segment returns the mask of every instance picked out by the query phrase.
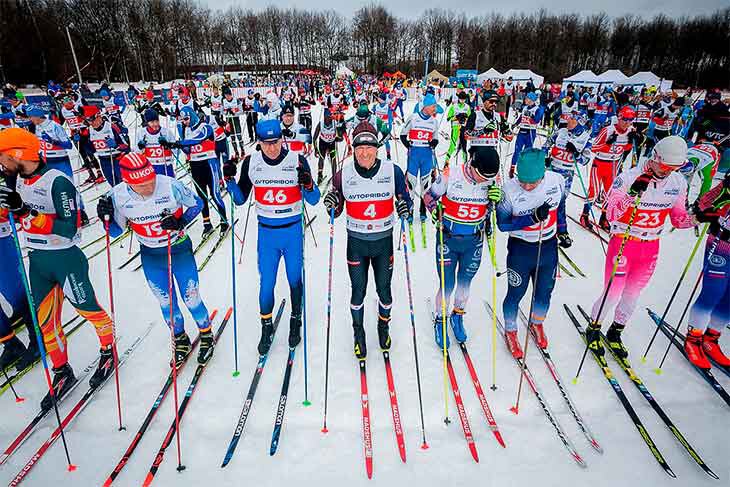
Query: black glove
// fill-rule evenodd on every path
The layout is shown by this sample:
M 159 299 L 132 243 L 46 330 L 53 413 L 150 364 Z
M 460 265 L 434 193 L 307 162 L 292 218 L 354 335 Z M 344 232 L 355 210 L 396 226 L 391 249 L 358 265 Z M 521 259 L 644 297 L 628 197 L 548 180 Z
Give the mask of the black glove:
M 288 128 L 284 128 L 282 131 L 282 135 L 286 138 L 291 139 L 293 139 L 295 136 L 294 132 Z
M 230 160 L 223 164 L 223 173 L 224 179 L 229 180 L 233 180 L 237 173 L 237 167 L 235 163 Z
M 566 249 L 571 247 L 573 242 L 570 236 L 567 232 L 563 232 L 565 233 L 559 233 L 557 234 L 558 242 L 559 246 Z
M 438 145 L 439 142 L 438 139 L 431 139 L 433 140 L 429 141 L 429 146 L 433 149 L 435 149 Z
M 637 177 L 630 187 L 628 193 L 629 195 L 634 197 L 642 195 L 645 192 L 653 178 L 652 174 L 643 173 Z
M 532 216 L 533 222 L 537 224 L 538 223 L 547 220 L 551 207 L 550 203 L 546 201 L 541 205 L 532 211 Z
M 617 139 L 617 135 L 615 132 L 609 136 L 606 140 L 606 144 L 610 145 L 615 143 Z
M 325 195 L 324 200 L 324 204 L 328 211 L 335 209 L 339 206 L 340 200 L 339 196 L 337 192 L 332 190 Z
M 181 230 L 183 226 L 181 220 L 176 217 L 172 214 L 168 213 L 168 214 L 163 215 L 160 221 L 160 225 L 161 229 L 171 231 L 177 231 Z
M 402 199 L 397 199 L 395 203 L 395 207 L 398 214 L 399 218 L 403 218 L 407 219 L 411 216 L 411 212 L 406 201 Z
M 635 149 L 642 145 L 644 140 L 644 136 L 640 133 L 639 132 L 634 130 L 634 131 L 630 132 L 629 137 L 628 135 L 629 140 Z
M 573 143 L 571 142 L 567 142 L 566 145 L 566 150 L 567 150 L 577 157 L 580 153 Z
M 111 195 L 103 195 L 99 200 L 97 204 L 97 214 L 100 220 L 103 221 L 112 220 L 115 212 L 114 206 L 113 199 Z
M 298 179 L 298 184 L 302 186 L 306 191 L 311 191 L 313 188 L 313 180 L 312 175 L 310 170 L 305 168 L 301 165 L 297 167 Z
M 161 138 L 158 141 L 160 146 L 161 146 L 166 149 L 171 149 L 174 143 L 166 140 L 167 139 Z
M 23 202 L 22 198 L 18 192 L 3 185 L 0 188 L 0 207 L 7 209 L 16 216 L 23 217 L 30 213 L 30 208 Z
M 140 150 L 143 150 L 145 148 L 146 144 L 144 140 L 139 140 L 141 141 L 138 141 L 137 145 Z
M 722 182 L 724 188 L 729 189 L 730 189 L 730 172 L 728 172 L 725 176 Z

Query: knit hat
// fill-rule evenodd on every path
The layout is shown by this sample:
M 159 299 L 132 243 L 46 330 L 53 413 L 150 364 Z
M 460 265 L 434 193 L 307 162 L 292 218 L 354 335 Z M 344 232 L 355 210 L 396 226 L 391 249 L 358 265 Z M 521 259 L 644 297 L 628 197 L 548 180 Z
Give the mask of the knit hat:
M 378 139 L 376 130 L 369 122 L 365 121 L 357 125 L 353 132 L 353 139 L 352 146 L 356 147 L 365 145 L 369 146 L 378 147 Z
M 119 164 L 122 180 L 128 184 L 134 185 L 146 183 L 156 178 L 156 174 L 153 167 L 143 153 L 129 153 L 122 157 Z
M 263 141 L 275 141 L 281 138 L 282 134 L 280 122 L 277 120 L 272 119 L 270 120 L 263 120 L 259 121 L 256 125 L 256 133 L 258 140 Z
M 425 108 L 432 105 L 436 105 L 437 109 L 437 113 L 443 113 L 443 108 L 439 105 L 437 103 L 435 96 L 431 94 L 427 94 L 424 98 L 421 103 L 421 108 Z
M 480 174 L 483 178 L 493 178 L 498 174 L 500 163 L 497 151 L 492 147 L 476 147 L 471 152 L 472 156 L 470 163 L 474 170 Z
M 545 152 L 540 149 L 532 148 L 522 151 L 518 159 L 516 167 L 518 175 L 518 180 L 523 183 L 537 183 L 544 177 L 545 171 Z
M 145 110 L 144 114 L 144 118 L 145 122 L 148 122 L 155 121 L 159 120 L 159 115 L 157 111 L 151 108 L 149 108 Z
M 536 102 L 538 99 L 538 95 L 533 92 L 526 94 L 526 99 L 528 99 L 534 102 Z
M 0 131 L 0 154 L 6 154 L 17 159 L 31 161 L 39 161 L 40 142 L 38 138 L 26 130 L 16 127 L 12 127 Z
M 285 103 L 283 107 L 282 108 L 281 115 L 291 114 L 292 116 L 295 113 L 293 105 L 290 103 Z
M 360 104 L 356 112 L 356 117 L 362 119 L 364 119 L 370 116 L 370 112 L 367 105 L 365 104 Z
M 197 125 L 199 121 L 199 118 L 194 109 L 190 107 L 186 106 L 180 110 L 180 116 L 183 117 L 190 119 L 189 127 L 193 127 Z

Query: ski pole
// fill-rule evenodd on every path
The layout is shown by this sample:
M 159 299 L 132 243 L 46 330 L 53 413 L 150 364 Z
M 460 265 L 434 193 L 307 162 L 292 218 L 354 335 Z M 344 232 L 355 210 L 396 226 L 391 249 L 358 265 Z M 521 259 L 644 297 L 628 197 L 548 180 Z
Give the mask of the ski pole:
M 598 312 L 595 318 L 596 322 L 599 322 L 605 304 L 622 256 L 626 243 L 628 240 L 633 223 L 638 210 L 638 206 L 641 199 L 641 194 L 638 194 L 634 200 L 632 210 L 626 230 L 622 238 L 619 250 L 614 260 L 612 271 L 602 297 Z M 580 373 L 589 349 L 589 344 L 586 339 L 586 345 L 575 377 L 572 382 L 576 384 Z
M 539 234 L 535 273 L 532 282 L 532 292 L 529 311 L 529 314 L 523 349 L 523 354 L 521 366 L 517 397 L 515 405 L 509 410 L 517 415 L 519 412 L 519 404 L 521 397 L 521 391 L 525 373 L 527 353 L 528 352 L 530 331 L 529 327 L 531 326 L 530 321 L 532 319 L 535 301 L 537 285 L 540 269 L 541 257 L 543 241 L 543 235 L 544 221 L 541 219 L 539 227 Z M 492 313 L 494 317 L 496 313 Z
M 301 271 L 302 285 L 302 304 L 300 310 L 302 314 L 304 355 L 304 373 L 305 377 L 304 384 L 304 388 L 305 394 L 303 403 L 304 407 L 312 405 L 308 398 L 308 363 L 307 340 L 306 296 L 306 270 L 305 257 L 306 235 L 306 209 L 303 195 L 304 191 L 304 187 L 301 188 L 302 198 L 301 202 L 302 206 L 301 218 L 302 222 L 302 267 Z
M 237 326 L 237 302 L 236 279 L 235 243 L 235 239 L 231 239 L 231 260 L 232 282 L 232 299 L 234 334 L 234 371 L 232 374 L 233 377 L 238 377 L 240 373 L 238 369 L 238 349 Z M 235 222 L 235 205 L 232 194 L 230 194 L 231 205 L 230 212 L 230 221 Z
M 46 351 L 43 341 L 43 335 L 38 322 L 37 311 L 35 307 L 32 292 L 30 288 L 28 276 L 23 262 L 22 251 L 13 213 L 9 212 L 8 217 L 18 256 L 19 269 L 27 299 L 39 349 L 41 353 L 41 358 L 44 368 L 44 373 L 55 413 L 56 418 L 58 423 L 67 462 L 67 471 L 74 471 L 77 467 L 71 463 L 70 455 L 65 435 L 58 408 L 58 403 L 51 379 Z
M 496 290 L 498 273 L 497 269 L 496 252 L 496 210 L 493 204 L 492 211 L 490 216 L 492 229 L 492 234 L 488 240 L 488 244 L 493 271 L 492 276 L 492 306 L 495 311 L 497 308 L 497 292 Z M 496 351 L 497 329 L 497 320 L 496 313 L 492 313 L 492 376 L 493 382 L 491 388 L 492 392 L 497 390 L 496 379 Z
M 668 340 L 668 346 L 657 369 L 655 369 L 656 374 L 661 374 L 661 370 L 667 356 L 672 343 L 677 334 L 686 314 L 690 307 L 695 294 L 702 280 L 704 271 L 701 271 L 694 286 L 689 298 L 673 332 L 671 339 Z M 720 239 L 718 235 L 713 242 L 706 260 L 709 262 L 714 254 Z M 661 325 L 661 320 L 658 325 Z
M 107 215 L 104 220 L 106 246 L 106 250 L 110 307 L 112 326 L 112 351 L 114 366 L 114 371 L 116 391 L 119 426 L 118 431 L 122 431 L 126 429 L 123 425 L 119 376 L 118 361 L 118 356 L 116 344 L 116 319 L 113 288 L 113 281 L 111 257 L 110 226 L 109 218 Z
M 330 342 L 331 307 L 332 297 L 332 279 L 334 240 L 334 207 L 330 211 L 329 247 L 328 270 L 328 283 L 327 306 L 326 339 L 325 375 L 324 410 L 324 418 L 323 422 L 322 433 L 328 433 L 327 424 L 328 394 L 329 360 Z
M 401 238 L 405 263 L 407 289 L 408 291 L 410 317 L 412 332 L 417 383 L 422 437 L 422 442 L 421 449 L 428 449 L 428 445 L 426 440 L 424 416 L 419 364 L 414 309 L 412 288 L 410 276 L 407 242 L 405 223 L 405 219 L 401 217 Z
M 444 422 L 447 426 L 450 422 L 448 414 L 448 379 L 446 337 L 447 339 L 446 321 L 445 270 L 443 232 L 443 208 L 440 200 L 438 205 L 439 217 L 439 261 L 440 273 L 441 295 L 442 321 L 442 337 L 443 365 L 444 401 L 445 413 Z
M 251 208 L 254 203 L 253 197 L 248 206 L 247 210 L 245 223 L 244 228 L 243 239 L 241 243 L 241 251 L 239 255 L 238 264 L 241 264 L 245 246 L 245 242 L 247 231 L 249 220 Z
M 306 227 L 309 227 L 313 240 L 316 249 L 318 247 L 315 235 L 311 224 L 313 222 L 312 221 L 309 217 L 305 206 L 304 209 L 305 223 L 305 227 L 304 229 L 306 234 Z
M 9 377 L 5 368 L 2 368 L 3 374 L 5 378 L 6 382 L 9 386 L 15 397 L 15 402 L 17 403 L 21 403 L 25 401 L 24 397 L 19 396 L 14 386 L 12 381 Z
M 173 385 L 175 420 L 177 453 L 178 461 L 178 471 L 182 471 L 183 467 L 181 457 L 181 432 L 179 426 L 179 412 L 177 378 L 177 366 L 175 358 L 176 347 L 175 346 L 175 329 L 173 303 L 173 292 L 172 251 L 171 232 L 168 230 L 167 241 L 167 261 L 168 283 L 169 315 L 169 323 L 172 342 L 172 363 Z
M 667 316 L 671 306 L 692 263 L 696 253 L 709 228 L 709 223 L 706 223 L 692 250 L 678 281 L 669 300 L 661 317 L 660 323 L 664 322 Z M 644 353 L 641 358 L 642 363 L 646 363 L 648 353 L 652 346 L 659 330 L 659 327 L 657 327 Z

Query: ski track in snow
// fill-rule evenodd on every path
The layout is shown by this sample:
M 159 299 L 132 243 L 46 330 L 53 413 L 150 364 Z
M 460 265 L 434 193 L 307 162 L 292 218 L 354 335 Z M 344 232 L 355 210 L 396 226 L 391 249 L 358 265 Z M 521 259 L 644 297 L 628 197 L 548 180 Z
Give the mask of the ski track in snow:
M 671 481 L 657 465 L 590 355 L 577 385 L 571 383 L 584 346 L 562 309 L 562 303 L 581 304 L 588 310 L 602 289 L 604 257 L 597 239 L 568 221 L 574 244 L 568 252 L 589 278 L 559 278 L 545 325 L 552 355 L 580 412 L 604 449 L 604 455 L 596 454 L 585 440 L 531 342 L 527 360 L 546 397 L 589 468 L 579 469 L 565 450 L 525 383 L 518 417 L 509 412 L 517 394 L 518 370 L 498 336 L 497 351 L 497 392 L 492 391 L 491 323 L 481 301 L 491 299 L 491 268 L 486 245 L 481 270 L 473 282 L 466 317 L 470 353 L 507 448 L 499 447 L 486 423 L 461 354 L 452 345 L 452 359 L 481 460 L 477 465 L 468 453 L 450 390 L 448 394 L 451 425 L 445 427 L 442 357 L 436 346 L 425 300 L 435 292 L 437 283 L 433 225 L 428 225 L 428 249 L 420 248 L 420 228 L 415 228 L 417 249 L 409 249 L 416 316 L 428 451 L 420 449 L 420 423 L 403 255 L 395 250 L 391 359 L 406 442 L 407 464 L 401 462 L 394 437 L 384 366 L 378 347 L 373 306 L 366 306 L 366 329 L 369 348 L 368 371 L 374 457 L 373 481 L 365 476 L 359 396 L 359 372 L 352 350 L 344 216 L 336 221 L 330 367 L 328 435 L 322 434 L 327 277 L 328 216 L 322 204 L 308 209 L 317 238 L 316 249 L 308 232 L 306 242 L 309 381 L 310 408 L 302 406 L 304 386 L 303 350 L 297 353 L 281 440 L 275 457 L 269 457 L 269 446 L 287 355 L 288 303 L 264 372 L 246 428 L 229 467 L 219 468 L 237 420 L 258 358 L 256 350 L 259 332 L 255 215 L 249 227 L 243 262 L 238 268 L 239 377 L 233 379 L 233 321 L 229 324 L 181 423 L 184 472 L 178 474 L 175 444 L 170 446 L 153 486 L 199 486 L 281 485 L 292 480 L 307 485 L 336 485 L 347 479 L 351 486 L 412 482 L 421 486 L 452 485 L 575 485 L 610 486 L 719 485 L 696 466 L 612 359 L 608 362 L 661 452 L 679 478 Z M 157 303 L 139 271 L 115 268 L 128 258 L 128 239 L 113 247 L 117 333 L 125 335 L 119 344 L 122 350 L 154 319 L 158 325 L 120 372 L 125 432 L 118 432 L 115 390 L 109 383 L 66 431 L 72 459 L 79 469 L 68 474 L 60 441 L 38 462 L 23 485 L 101 486 L 132 439 L 169 371 L 170 339 Z M 695 239 L 693 231 L 677 231 L 663 236 L 658 267 L 624 336 L 636 371 L 681 431 L 725 485 L 730 477 L 730 460 L 726 448 L 729 410 L 673 347 L 661 377 L 653 372 L 667 343 L 660 332 L 646 365 L 639 359 L 655 327 L 643 308 L 650 306 L 661 315 Z M 35 413 L 46 388 L 40 365 L 16 386 L 27 401 L 16 405 L 9 391 L 1 397 L 0 447 L 5 448 Z M 171 393 L 114 486 L 141 485 L 174 415 Z M 201 292 L 209 311 L 218 307 L 217 325 L 231 302 L 230 242 L 226 242 L 201 274 Z M 0 470 L 0 484 L 8 483 L 57 424 L 50 414 L 23 447 Z M 88 325 L 69 340 L 70 362 L 79 371 L 99 352 L 95 333 Z M 666 320 L 675 325 L 702 265 L 700 250 Z M 91 277 L 100 303 L 109 310 L 105 254 L 91 260 Z M 194 358 L 178 377 L 181 399 L 196 365 Z M 289 295 L 282 263 L 278 275 L 277 301 Z M 82 385 L 61 406 L 62 417 L 86 389 Z M 498 264 L 504 270 L 506 237 L 498 233 Z M 497 280 L 498 311 L 507 288 L 505 276 Z M 236 207 L 238 233 L 242 236 L 246 206 Z M 84 243 L 102 234 L 101 224 L 84 231 Z M 567 210 L 576 217 L 583 202 L 570 196 Z M 140 123 L 128 110 L 126 118 L 132 135 Z M 391 152 L 405 167 L 406 150 L 401 146 Z M 198 220 L 190 232 L 195 244 L 203 226 Z M 196 326 L 184 308 L 188 333 L 193 334 Z M 100 194 L 101 188 L 83 193 L 87 201 Z M 726 388 L 730 386 L 727 375 L 715 374 Z M 376 297 L 372 278 L 366 300 Z M 443 139 L 436 153 L 444 153 L 449 141 Z M 72 307 L 65 303 L 64 318 L 72 316 Z M 95 202 L 86 205 L 90 215 L 94 215 Z M 511 154 L 511 148 L 503 143 L 502 154 Z M 529 291 L 521 305 L 529 307 Z

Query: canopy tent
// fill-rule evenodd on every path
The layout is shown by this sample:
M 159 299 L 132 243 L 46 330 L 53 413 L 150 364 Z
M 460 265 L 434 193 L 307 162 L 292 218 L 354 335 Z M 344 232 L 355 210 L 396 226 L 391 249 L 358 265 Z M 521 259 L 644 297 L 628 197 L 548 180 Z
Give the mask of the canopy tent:
M 487 80 L 498 79 L 502 79 L 505 77 L 498 71 L 493 67 L 488 70 L 482 73 L 477 76 L 477 82 L 482 83 Z
M 348 68 L 348 67 L 343 64 L 341 64 L 337 69 L 335 73 L 337 77 L 346 77 L 350 78 L 354 76 L 354 72 Z
M 537 74 L 528 69 L 510 69 L 503 74 L 502 78 L 506 79 L 511 77 L 515 82 L 525 82 L 531 79 L 536 88 L 540 86 L 544 83 L 544 77 Z
M 643 71 L 636 73 L 625 80 L 617 83 L 621 85 L 638 86 L 644 87 L 653 86 L 658 87 L 662 91 L 670 90 L 672 86 L 673 81 L 662 78 L 649 71 Z
M 569 84 L 578 85 L 586 85 L 588 86 L 601 84 L 601 82 L 596 74 L 589 70 L 583 70 L 569 77 L 563 79 L 562 85 L 563 89 Z
M 624 73 L 616 69 L 608 70 L 604 72 L 597 76 L 597 78 L 601 84 L 618 84 L 624 81 L 628 78 Z
M 449 79 L 436 70 L 434 70 L 427 74 L 427 80 L 434 80 L 448 82 Z
M 393 73 L 392 77 L 395 78 L 405 79 L 406 77 L 406 75 L 399 71 L 395 71 L 397 72 Z

